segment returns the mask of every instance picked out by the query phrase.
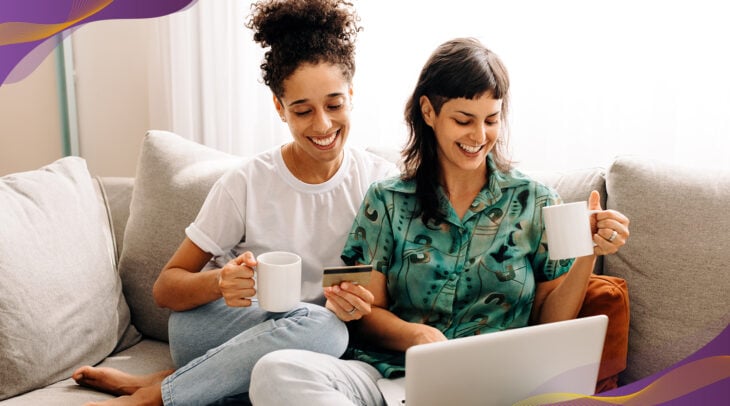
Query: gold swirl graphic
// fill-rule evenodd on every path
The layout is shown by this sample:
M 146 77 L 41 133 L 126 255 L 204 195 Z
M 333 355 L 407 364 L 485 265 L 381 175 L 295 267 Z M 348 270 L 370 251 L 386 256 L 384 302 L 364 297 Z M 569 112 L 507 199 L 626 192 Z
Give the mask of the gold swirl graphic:
M 69 20 L 60 23 L 46 24 L 23 22 L 10 22 L 0 23 L 0 46 L 38 41 L 48 38 L 99 12 L 110 4 L 115 0 L 74 0 L 69 13 Z
M 634 393 L 621 396 L 588 396 L 571 393 L 552 393 L 534 396 L 516 403 L 517 406 L 540 405 L 582 399 L 590 399 L 592 404 L 614 404 L 632 406 L 661 404 L 673 400 L 724 379 L 730 377 L 730 355 L 722 355 L 709 357 L 688 363 L 666 373 L 642 389 Z

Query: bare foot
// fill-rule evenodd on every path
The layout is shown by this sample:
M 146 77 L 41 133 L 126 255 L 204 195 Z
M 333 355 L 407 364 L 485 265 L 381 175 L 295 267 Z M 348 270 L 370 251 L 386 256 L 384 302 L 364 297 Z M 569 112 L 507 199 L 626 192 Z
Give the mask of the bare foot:
M 102 391 L 111 394 L 119 396 L 124 395 L 132 395 L 141 388 L 155 385 L 159 388 L 163 379 L 174 372 L 174 370 L 166 370 L 147 375 L 132 375 L 113 368 L 84 366 L 79 368 L 72 374 L 72 378 L 80 385 Z
M 143 387 L 139 389 L 132 395 L 127 395 L 101 402 L 88 403 L 83 406 L 162 406 L 163 404 L 161 392 L 161 384 L 157 383 L 150 386 Z

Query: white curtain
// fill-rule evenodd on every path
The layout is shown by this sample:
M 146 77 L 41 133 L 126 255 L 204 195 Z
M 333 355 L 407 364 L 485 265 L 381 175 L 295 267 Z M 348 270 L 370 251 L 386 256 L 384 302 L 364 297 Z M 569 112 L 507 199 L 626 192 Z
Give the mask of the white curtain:
M 456 36 L 475 36 L 501 56 L 510 72 L 512 83 L 511 144 L 514 158 L 526 169 L 566 169 L 608 165 L 616 155 L 632 154 L 699 167 L 730 168 L 730 54 L 726 51 L 730 30 L 722 4 L 711 0 L 683 1 L 576 0 L 526 1 L 460 0 L 434 3 L 429 2 L 354 0 L 365 30 L 359 34 L 351 143 L 358 146 L 378 145 L 399 148 L 406 141 L 402 110 L 423 63 L 437 44 Z M 251 1 L 200 0 L 190 9 L 170 16 L 170 64 L 174 130 L 198 141 L 229 152 L 248 156 L 290 139 L 286 127 L 276 117 L 268 88 L 261 83 L 259 67 L 263 54 L 244 25 Z
M 162 41 L 168 41 L 170 84 L 170 95 L 172 130 L 188 138 L 223 151 L 244 156 L 251 155 L 286 141 L 290 137 L 287 128 L 276 115 L 270 90 L 262 83 L 259 66 L 264 52 L 252 39 L 252 32 L 244 27 L 245 18 L 249 10 L 250 1 L 214 0 L 198 0 L 193 6 L 181 12 L 169 16 L 166 31 L 170 35 Z

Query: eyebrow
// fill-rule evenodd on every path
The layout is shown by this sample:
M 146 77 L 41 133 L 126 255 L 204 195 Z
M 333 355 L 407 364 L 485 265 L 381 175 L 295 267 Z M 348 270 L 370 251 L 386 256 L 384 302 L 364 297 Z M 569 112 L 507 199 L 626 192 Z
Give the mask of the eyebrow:
M 289 107 L 296 105 L 305 103 L 309 101 L 309 99 L 298 99 L 288 104 Z M 329 98 L 344 97 L 344 93 L 338 92 L 334 92 L 336 93 L 331 93 L 326 96 L 329 100 Z
M 456 112 L 467 116 L 469 117 L 473 117 L 475 116 L 474 114 L 463 111 L 457 110 Z M 487 118 L 493 117 L 498 115 L 501 113 L 501 109 L 497 111 L 492 113 L 488 115 L 487 114 Z

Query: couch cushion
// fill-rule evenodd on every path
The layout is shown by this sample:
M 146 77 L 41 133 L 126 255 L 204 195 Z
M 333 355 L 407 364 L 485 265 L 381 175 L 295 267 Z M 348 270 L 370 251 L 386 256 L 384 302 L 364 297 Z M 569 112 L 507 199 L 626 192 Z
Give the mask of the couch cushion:
M 127 300 L 131 309 L 133 323 L 143 335 L 164 341 L 168 340 L 167 323 L 169 311 L 156 306 L 152 296 L 152 287 L 159 273 L 185 237 L 185 229 L 195 218 L 211 186 L 223 173 L 241 158 L 212 149 L 169 132 L 151 130 L 144 138 L 138 163 L 127 225 L 125 230 L 119 268 Z
M 626 245 L 615 255 L 607 256 L 604 263 L 604 273 L 624 278 L 628 283 L 631 308 L 628 367 L 621 380 L 628 383 L 661 371 L 682 360 L 717 336 L 730 323 L 730 274 L 727 269 L 730 262 L 730 216 L 726 205 L 730 202 L 730 172 L 711 171 L 688 168 L 672 164 L 625 155 L 615 160 L 607 174 L 608 207 L 625 213 L 631 221 L 631 235 Z
M 601 203 L 602 207 L 606 208 L 606 191 L 605 168 L 596 167 L 594 168 L 589 168 L 561 171 L 523 171 L 534 179 L 543 183 L 555 189 L 559 194 L 564 202 L 587 201 L 592 190 L 597 190 L 601 196 Z
M 115 256 L 107 214 L 83 159 L 68 156 L 38 170 L 8 175 L 0 179 L 0 329 L 0 400 L 69 377 L 74 369 L 83 364 L 94 364 L 104 359 L 123 341 L 125 346 L 136 341 L 140 336 L 130 325 L 129 310 L 122 294 L 121 282 L 116 270 Z
M 90 402 L 100 402 L 116 398 L 115 396 L 78 385 L 73 379 L 69 378 L 64 380 L 19 396 L 0 402 L 1 406 L 74 405 L 81 405 Z M 144 375 L 174 368 L 167 343 L 146 339 L 130 348 L 106 358 L 99 366 L 115 368 L 130 374 L 139 375 Z

